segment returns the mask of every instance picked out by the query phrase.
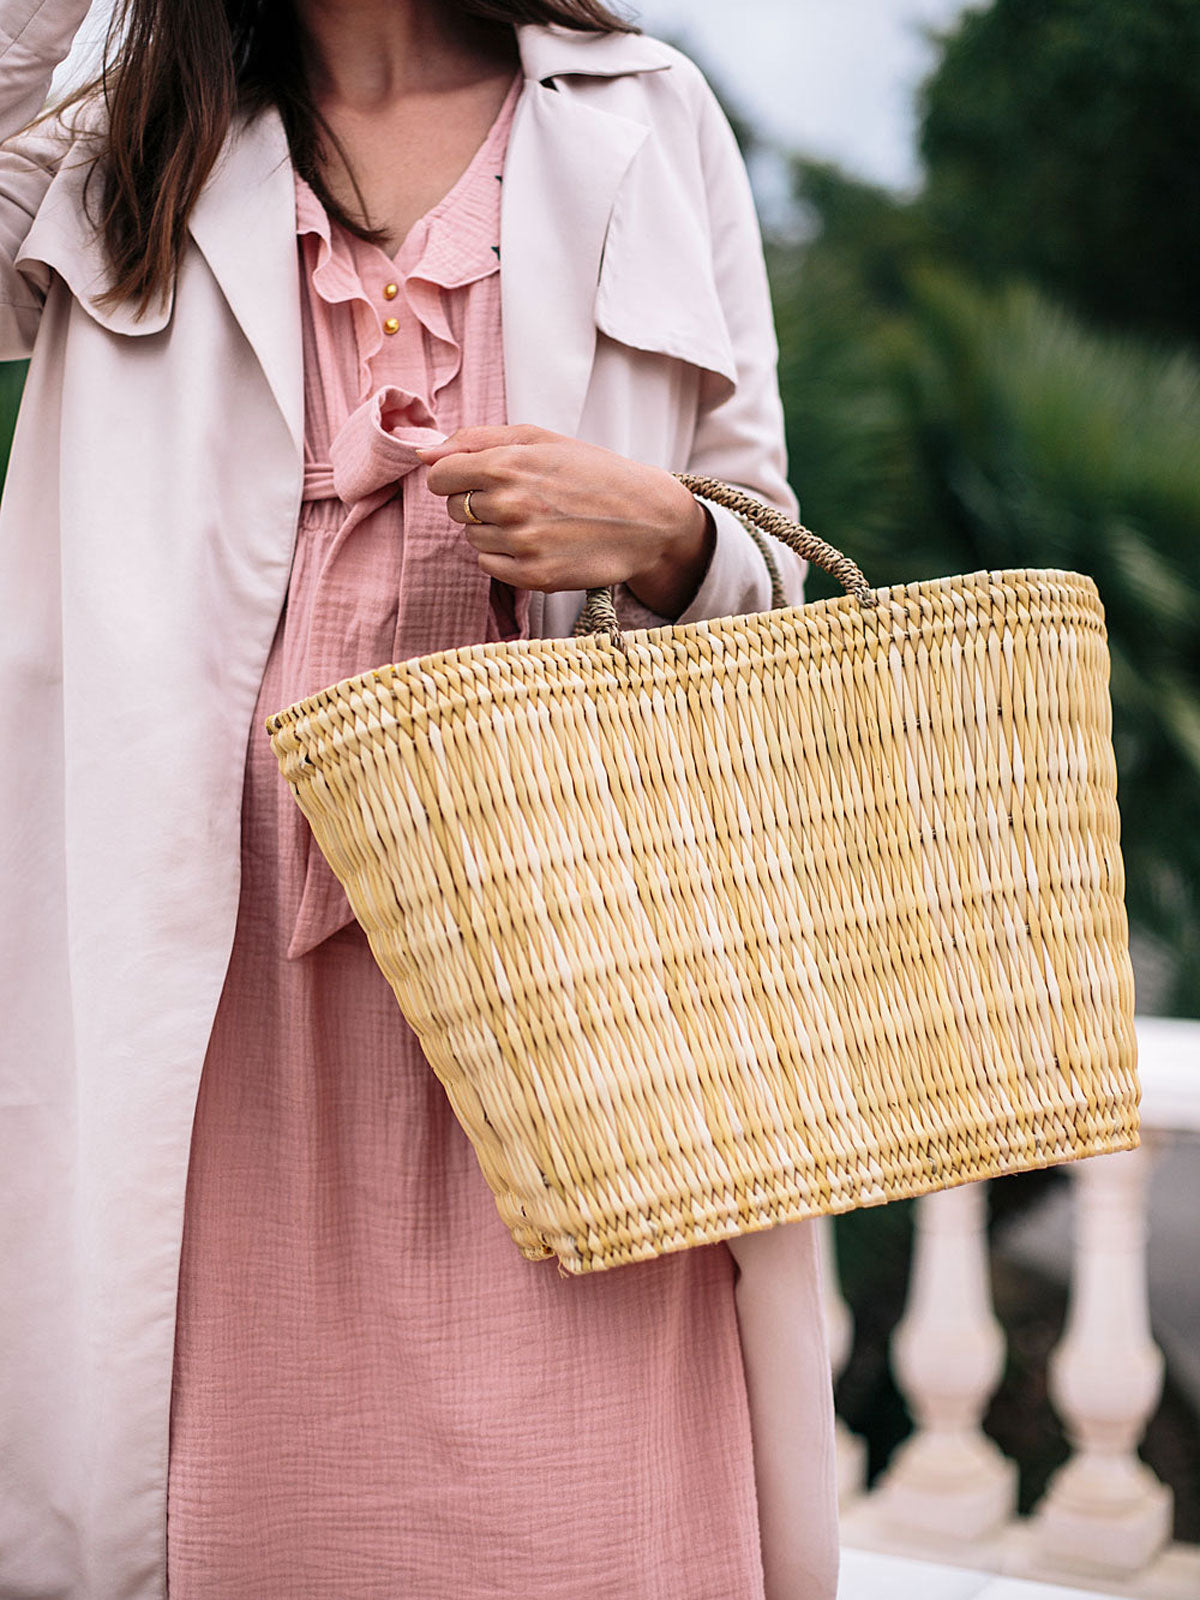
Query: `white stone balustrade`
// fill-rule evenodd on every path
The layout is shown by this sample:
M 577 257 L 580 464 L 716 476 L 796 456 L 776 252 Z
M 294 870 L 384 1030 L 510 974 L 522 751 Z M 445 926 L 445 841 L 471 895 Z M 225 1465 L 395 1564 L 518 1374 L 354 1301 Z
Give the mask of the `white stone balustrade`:
M 1200 1547 L 1171 1545 L 1172 1495 L 1136 1453 L 1160 1395 L 1164 1360 L 1152 1337 L 1146 1270 L 1146 1178 L 1156 1139 L 1178 1132 L 1200 1132 L 1200 1024 L 1139 1018 L 1143 1143 L 1138 1150 L 1072 1163 L 1074 1230 L 1068 1319 L 1049 1369 L 1050 1396 L 1073 1450 L 1029 1519 L 1016 1517 L 1016 1468 L 982 1432 L 981 1419 L 1004 1370 L 1003 1334 L 992 1310 L 985 1224 L 985 1185 L 968 1185 L 924 1198 L 915 1207 L 914 1253 L 906 1308 L 891 1345 L 892 1370 L 917 1425 L 870 1491 L 862 1490 L 862 1442 L 842 1429 L 843 1542 L 847 1547 L 912 1556 L 1147 1600 L 1200 1600 Z M 831 1351 L 836 1376 L 850 1356 L 850 1314 L 837 1286 L 831 1226 L 825 1225 L 823 1244 Z M 1200 1225 L 1195 1249 L 1200 1270 Z
M 917 1424 L 915 1433 L 898 1449 L 879 1487 L 879 1510 L 900 1529 L 971 1545 L 998 1532 L 1016 1510 L 1017 1468 L 982 1431 L 982 1418 L 1004 1371 L 1004 1334 L 992 1310 L 986 1234 L 986 1196 L 983 1185 L 971 1184 L 927 1196 L 918 1201 L 908 1304 L 890 1344 L 895 1377 Z
M 1080 1163 L 1074 1175 L 1076 1239 L 1069 1315 L 1064 1337 L 1050 1361 L 1050 1395 L 1075 1452 L 1053 1480 L 1034 1520 L 1034 1547 L 1042 1563 L 1122 1578 L 1145 1569 L 1170 1543 L 1173 1509 L 1171 1493 L 1137 1455 L 1137 1446 L 1161 1396 L 1164 1361 L 1151 1336 L 1146 1276 L 1146 1147 Z
M 873 1492 L 845 1519 L 870 1546 L 977 1559 L 980 1546 L 998 1535 L 1016 1511 L 1017 1468 L 982 1431 L 981 1420 L 1004 1371 L 1004 1336 L 992 1310 L 988 1268 L 984 1186 L 972 1183 L 924 1197 L 916 1204 L 913 1258 L 906 1309 L 890 1343 L 893 1373 L 916 1424 L 914 1433 L 900 1445 Z

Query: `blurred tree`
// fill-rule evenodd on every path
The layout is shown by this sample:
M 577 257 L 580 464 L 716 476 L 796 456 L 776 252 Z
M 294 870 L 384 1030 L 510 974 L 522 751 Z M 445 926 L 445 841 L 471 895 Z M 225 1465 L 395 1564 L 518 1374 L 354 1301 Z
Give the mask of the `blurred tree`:
M 968 10 L 944 43 L 941 61 L 923 90 L 921 147 L 928 175 L 923 207 L 947 254 L 986 279 L 1025 274 L 1103 321 L 1200 344 L 1200 6 L 1191 0 L 996 0 L 983 10 Z
M 915 263 L 938 256 L 922 206 L 848 174 L 834 164 L 792 156 L 792 193 L 803 223 L 792 231 L 815 247 L 803 253 L 805 260 L 837 261 L 841 274 L 879 308 L 897 311 L 907 305 L 907 275 Z M 784 260 L 788 247 L 781 242 L 776 261 Z
M 885 315 L 864 288 L 852 266 L 830 251 L 812 250 L 803 253 L 769 252 L 780 354 L 780 387 L 784 399 L 791 477 L 802 498 L 802 513 L 824 537 L 858 551 L 878 549 L 892 535 L 903 507 L 921 496 L 922 486 L 908 443 L 900 393 L 890 379 L 897 344 L 906 338 L 905 318 Z
M 771 251 L 792 470 L 808 523 L 855 556 L 879 584 L 984 567 L 1065 565 L 1093 574 L 1108 609 L 1130 916 L 1168 972 L 1158 1004 L 1183 1015 L 1200 1014 L 1200 850 L 1190 825 L 1200 786 L 1200 373 L 1194 361 L 1169 352 L 1170 336 L 1200 339 L 1200 281 L 1186 269 L 1200 253 L 1200 3 L 1152 0 L 1126 14 L 1108 0 L 999 0 L 962 20 L 924 92 L 928 190 L 909 199 L 887 193 L 824 164 L 795 159 L 792 172 L 804 243 Z M 1057 285 L 1054 300 L 1030 287 L 1029 279 Z M 822 574 L 812 574 L 810 594 L 830 592 Z

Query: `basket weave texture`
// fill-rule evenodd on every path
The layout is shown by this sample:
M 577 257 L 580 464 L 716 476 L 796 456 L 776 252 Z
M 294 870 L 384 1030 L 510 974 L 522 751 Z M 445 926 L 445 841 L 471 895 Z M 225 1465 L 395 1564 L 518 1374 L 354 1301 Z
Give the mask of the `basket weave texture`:
M 741 617 L 607 636 L 485 644 L 392 665 L 338 685 L 270 719 L 273 749 L 475 1151 L 504 1221 L 528 1259 L 556 1255 L 570 1273 L 598 1270 L 820 1213 L 833 1213 L 1138 1144 L 1138 1088 L 1103 611 L 1091 580 L 1066 571 L 1010 571 L 955 577 Z

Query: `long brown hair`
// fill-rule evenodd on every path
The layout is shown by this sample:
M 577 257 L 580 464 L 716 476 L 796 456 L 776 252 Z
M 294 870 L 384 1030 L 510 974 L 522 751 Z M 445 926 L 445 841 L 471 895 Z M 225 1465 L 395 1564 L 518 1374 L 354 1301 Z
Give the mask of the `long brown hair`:
M 365 213 L 355 219 L 330 193 L 321 172 L 327 147 L 339 149 L 312 96 L 304 61 L 300 28 L 290 0 L 117 0 L 100 76 L 71 96 L 68 105 L 102 97 L 107 112 L 92 172 L 101 189 L 96 220 L 111 267 L 111 287 L 101 299 L 109 305 L 134 300 L 139 315 L 169 292 L 180 259 L 192 208 L 220 153 L 234 115 L 274 107 L 281 115 L 294 165 L 336 219 L 366 237 L 375 237 Z M 583 32 L 639 32 L 600 0 L 450 0 L 465 19 L 504 24 L 553 24 Z

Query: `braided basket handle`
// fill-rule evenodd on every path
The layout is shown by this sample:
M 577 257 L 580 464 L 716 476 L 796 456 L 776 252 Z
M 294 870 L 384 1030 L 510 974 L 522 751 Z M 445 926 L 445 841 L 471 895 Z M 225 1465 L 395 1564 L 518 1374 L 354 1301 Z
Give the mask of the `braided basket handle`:
M 732 510 L 743 522 L 763 556 L 771 579 L 771 608 L 780 609 L 787 604 L 779 571 L 764 533 L 788 546 L 803 558 L 822 568 L 865 606 L 874 606 L 875 597 L 857 564 L 798 523 L 744 491 L 714 478 L 679 472 L 673 475 L 693 494 Z M 573 637 L 597 634 L 607 635 L 618 648 L 623 644 L 611 587 L 588 589 L 586 602 L 573 628 Z

